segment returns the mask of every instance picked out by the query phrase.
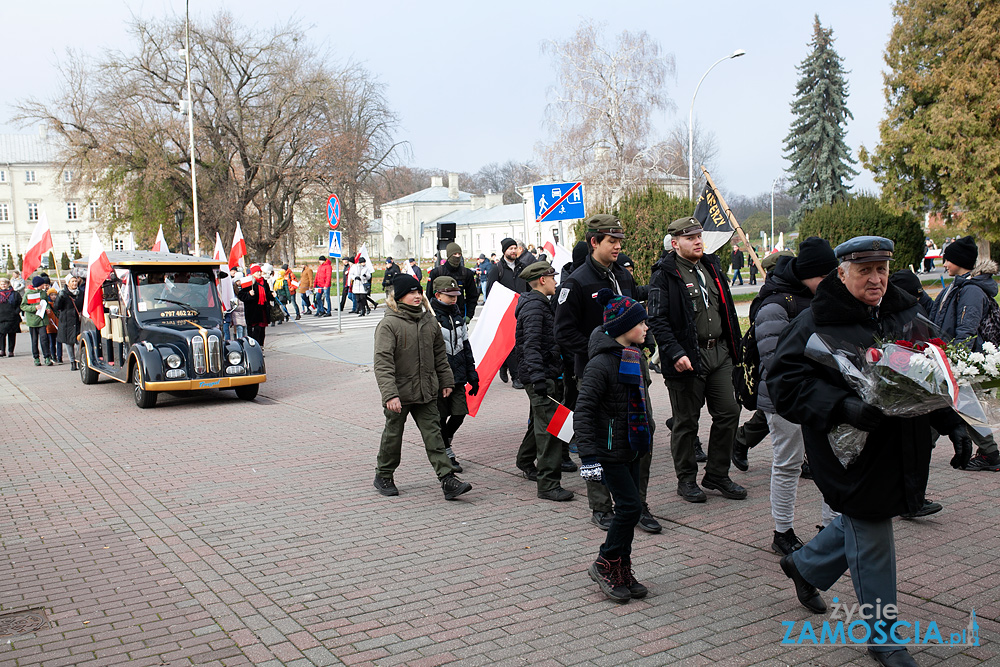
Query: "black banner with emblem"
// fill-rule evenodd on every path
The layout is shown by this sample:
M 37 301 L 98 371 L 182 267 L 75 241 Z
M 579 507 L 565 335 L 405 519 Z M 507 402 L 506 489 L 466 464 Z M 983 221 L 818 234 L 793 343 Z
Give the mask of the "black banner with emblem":
M 719 198 L 711 185 L 706 183 L 704 190 L 697 202 L 693 216 L 702 224 L 703 232 L 704 253 L 714 253 L 720 248 L 727 243 L 735 232 L 735 227 L 727 214 L 722 208 Z

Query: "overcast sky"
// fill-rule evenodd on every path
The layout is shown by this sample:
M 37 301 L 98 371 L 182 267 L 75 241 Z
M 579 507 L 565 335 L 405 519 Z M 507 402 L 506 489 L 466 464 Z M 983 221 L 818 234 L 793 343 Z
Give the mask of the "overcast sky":
M 299 18 L 313 41 L 324 44 L 337 58 L 361 61 L 387 85 L 389 100 L 402 119 L 399 138 L 411 142 L 412 166 L 471 172 L 492 161 L 533 160 L 535 143 L 547 137 L 543 122 L 547 88 L 556 84 L 552 60 L 539 52 L 542 40 L 568 38 L 584 18 L 606 23 L 609 36 L 624 30 L 647 30 L 676 61 L 677 74 L 666 90 L 677 108 L 657 119 L 657 132 L 663 135 L 686 118 L 697 81 L 713 62 L 736 49 L 745 49 L 746 56 L 721 63 L 706 77 L 695 103 L 696 124 L 716 135 L 719 151 L 714 177 L 725 193 L 751 195 L 770 190 L 772 180 L 784 175 L 783 142 L 791 121 L 789 106 L 798 76 L 795 68 L 808 54 L 814 13 L 833 31 L 837 51 L 843 57 L 850 88 L 848 105 L 856 118 L 849 123 L 847 141 L 855 156 L 860 145 L 874 146 L 885 105 L 882 90 L 883 50 L 892 26 L 891 0 L 846 0 L 839 2 L 718 0 L 710 2 L 579 0 L 489 3 L 447 0 L 431 3 L 375 1 L 335 3 L 312 0 L 190 0 L 194 19 L 226 9 L 245 24 L 267 27 Z M 5 65 L 0 71 L 0 132 L 29 132 L 11 124 L 10 101 L 29 96 L 49 99 L 57 88 L 56 66 L 68 47 L 94 53 L 106 48 L 128 48 L 123 28 L 130 16 L 157 17 L 184 13 L 184 0 L 51 0 L 43 5 L 5 0 L 3 9 Z M 862 170 L 854 189 L 874 189 L 870 173 Z

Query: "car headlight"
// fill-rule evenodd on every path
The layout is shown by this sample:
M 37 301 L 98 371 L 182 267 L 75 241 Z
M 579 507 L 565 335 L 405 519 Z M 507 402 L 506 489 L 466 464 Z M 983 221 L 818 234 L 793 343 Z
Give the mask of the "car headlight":
M 166 363 L 169 368 L 174 369 L 179 368 L 182 364 L 182 360 L 180 356 L 176 354 L 170 354 L 166 359 Z
M 232 351 L 228 353 L 228 360 L 229 364 L 234 365 L 239 364 L 242 360 L 242 354 L 238 351 Z

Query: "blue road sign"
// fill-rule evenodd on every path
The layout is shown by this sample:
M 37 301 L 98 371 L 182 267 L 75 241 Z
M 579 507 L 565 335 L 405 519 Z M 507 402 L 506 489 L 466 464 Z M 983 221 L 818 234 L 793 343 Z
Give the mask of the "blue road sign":
M 331 231 L 329 233 L 329 243 L 328 254 L 330 257 L 339 258 L 342 256 L 342 240 L 340 231 Z
M 571 183 L 536 185 L 532 187 L 535 212 L 537 222 L 581 219 L 585 217 L 582 183 Z
M 328 201 L 327 214 L 329 225 L 331 229 L 336 229 L 339 224 L 341 216 L 341 208 L 339 198 L 334 194 L 329 197 Z

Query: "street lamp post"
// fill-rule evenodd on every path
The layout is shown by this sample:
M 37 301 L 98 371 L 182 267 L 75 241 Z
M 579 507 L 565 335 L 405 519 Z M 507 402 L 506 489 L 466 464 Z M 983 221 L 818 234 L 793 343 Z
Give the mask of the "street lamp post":
M 182 223 L 184 219 L 184 212 L 177 208 L 174 213 L 174 220 L 178 228 L 179 247 L 178 250 L 180 253 L 184 253 L 186 249 L 183 240 L 182 227 Z
M 773 240 L 774 242 L 774 189 L 778 179 L 774 179 L 771 190 L 771 232 L 770 241 L 772 250 L 774 246 Z
M 689 152 L 688 156 L 689 168 L 689 198 L 693 200 L 693 164 L 694 160 L 693 151 L 693 110 L 695 99 L 701 84 L 710 71 L 716 66 L 725 60 L 739 57 L 745 55 L 746 51 L 739 49 L 732 53 L 719 59 L 709 67 L 702 76 L 697 85 L 691 103 L 689 113 Z
M 193 102 L 191 78 L 190 57 L 189 5 L 191 0 L 187 0 L 186 5 L 185 46 L 184 52 L 186 64 L 186 69 L 188 100 L 189 137 L 190 155 L 190 166 L 192 182 L 193 219 L 194 229 L 194 235 L 193 254 L 196 256 L 200 255 L 199 244 L 199 216 L 197 190 L 194 142 L 193 109 Z

